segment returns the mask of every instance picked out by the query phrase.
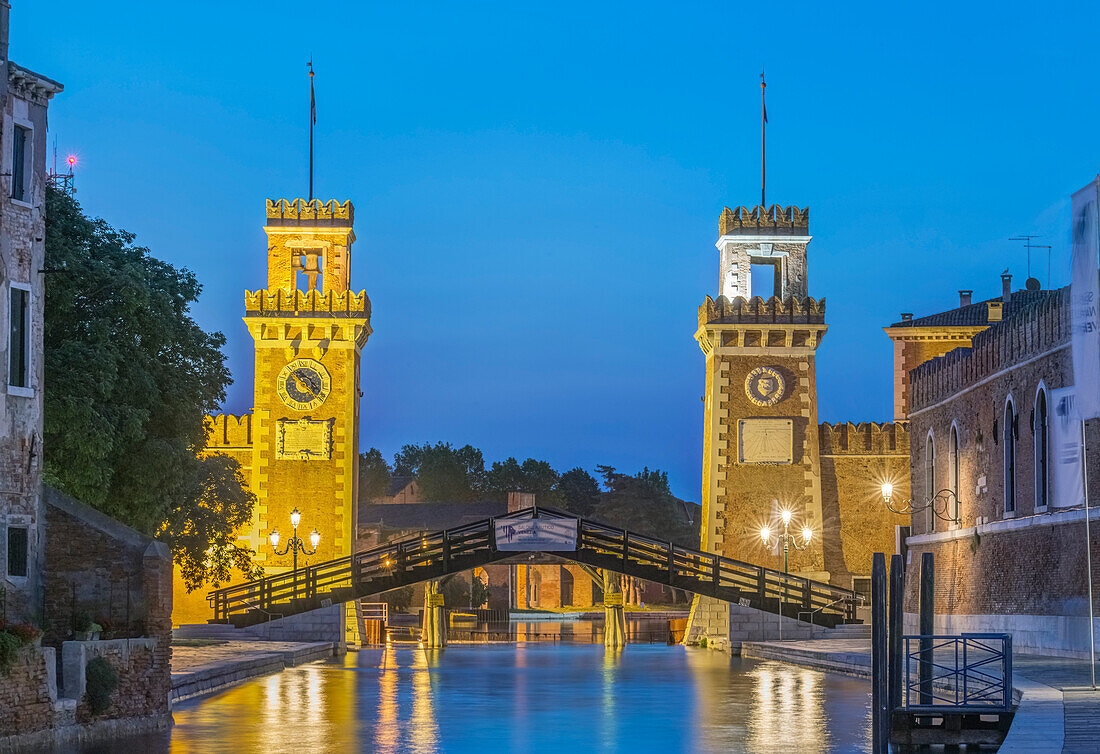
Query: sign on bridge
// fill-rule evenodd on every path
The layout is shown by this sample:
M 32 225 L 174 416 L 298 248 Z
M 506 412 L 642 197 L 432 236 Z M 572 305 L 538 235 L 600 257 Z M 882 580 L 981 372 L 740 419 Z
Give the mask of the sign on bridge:
M 577 519 L 567 518 L 533 518 L 495 521 L 495 531 L 496 549 L 502 551 L 576 551 L 577 533 Z

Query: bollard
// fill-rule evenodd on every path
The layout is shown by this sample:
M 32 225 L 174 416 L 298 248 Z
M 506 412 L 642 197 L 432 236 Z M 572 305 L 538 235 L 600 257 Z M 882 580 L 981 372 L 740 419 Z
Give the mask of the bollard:
M 934 564 L 932 552 L 924 552 L 921 557 L 919 607 L 919 632 L 922 637 L 929 637 L 920 639 L 919 682 L 919 704 L 924 705 L 931 705 L 933 700 L 932 687 L 933 663 L 933 641 L 932 636 L 934 632 L 933 608 Z
M 889 745 L 888 682 L 886 607 L 887 597 L 887 579 L 884 553 L 874 553 L 872 568 L 872 718 L 872 754 L 887 754 Z
M 889 603 L 888 608 L 888 662 L 889 666 L 888 679 L 889 686 L 888 701 L 888 708 L 891 714 L 902 705 L 902 683 L 903 663 L 902 652 L 904 581 L 904 563 L 901 554 L 895 554 L 891 558 Z

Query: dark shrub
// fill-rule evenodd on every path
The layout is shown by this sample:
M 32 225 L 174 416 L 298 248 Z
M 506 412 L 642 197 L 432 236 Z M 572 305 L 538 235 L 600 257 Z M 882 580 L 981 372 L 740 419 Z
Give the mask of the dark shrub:
M 86 694 L 92 714 L 97 715 L 107 710 L 111 703 L 111 695 L 118 686 L 118 676 L 116 671 L 104 657 L 95 657 L 86 664 Z

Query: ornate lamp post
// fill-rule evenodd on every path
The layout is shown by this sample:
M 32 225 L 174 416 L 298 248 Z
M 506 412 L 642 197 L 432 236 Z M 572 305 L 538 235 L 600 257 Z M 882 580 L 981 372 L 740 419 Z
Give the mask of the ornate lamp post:
M 297 572 L 297 558 L 299 550 L 303 555 L 311 555 L 315 553 L 321 536 L 315 528 L 310 535 L 311 550 L 306 551 L 304 541 L 297 535 L 297 529 L 299 525 L 301 516 L 300 512 L 295 508 L 290 515 L 293 532 L 282 551 L 277 548 L 280 538 L 278 530 L 273 530 L 269 538 L 276 555 L 283 556 L 289 551 L 293 553 L 293 570 Z
M 909 515 L 929 509 L 936 517 L 957 525 L 961 522 L 959 514 L 960 508 L 960 500 L 954 491 L 950 489 L 941 489 L 927 502 L 915 505 L 912 500 L 895 501 L 893 497 L 893 485 L 887 481 L 881 485 L 881 492 L 883 501 L 890 511 L 900 515 Z
M 762 542 L 767 549 L 782 544 L 782 566 L 783 580 L 780 591 L 779 618 L 779 637 L 782 641 L 782 610 L 785 599 L 786 583 L 786 576 L 788 571 L 789 549 L 792 547 L 798 551 L 806 550 L 812 542 L 813 532 L 809 526 L 803 526 L 801 542 L 789 531 L 793 513 L 788 509 L 782 509 L 781 514 L 783 528 L 782 533 L 778 533 L 773 537 L 770 527 L 766 525 L 761 528 L 760 535 Z

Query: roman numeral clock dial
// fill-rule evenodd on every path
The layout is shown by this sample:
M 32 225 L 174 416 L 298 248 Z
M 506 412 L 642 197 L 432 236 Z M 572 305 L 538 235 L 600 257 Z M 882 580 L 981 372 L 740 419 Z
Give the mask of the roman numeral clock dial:
M 296 359 L 282 368 L 277 379 L 277 393 L 286 406 L 299 411 L 309 411 L 317 408 L 324 402 L 331 390 L 331 379 L 329 373 L 321 363 L 311 359 Z

